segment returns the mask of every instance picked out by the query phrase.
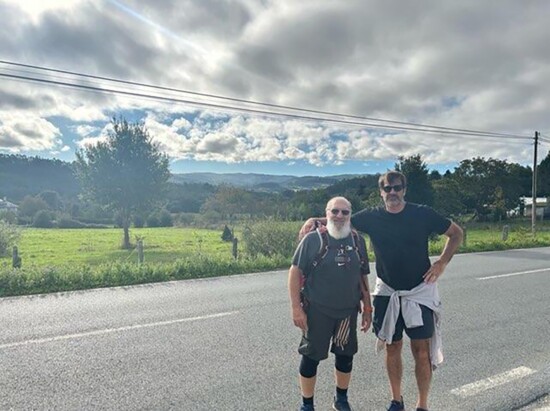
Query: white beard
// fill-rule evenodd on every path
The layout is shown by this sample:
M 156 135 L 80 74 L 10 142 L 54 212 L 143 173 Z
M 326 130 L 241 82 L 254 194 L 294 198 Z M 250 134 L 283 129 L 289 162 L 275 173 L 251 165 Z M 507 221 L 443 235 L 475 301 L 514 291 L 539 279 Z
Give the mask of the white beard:
M 351 224 L 348 220 L 341 228 L 337 226 L 334 221 L 330 220 L 328 220 L 326 225 L 327 229 L 328 232 L 330 236 L 338 240 L 343 239 L 349 236 L 351 232 Z

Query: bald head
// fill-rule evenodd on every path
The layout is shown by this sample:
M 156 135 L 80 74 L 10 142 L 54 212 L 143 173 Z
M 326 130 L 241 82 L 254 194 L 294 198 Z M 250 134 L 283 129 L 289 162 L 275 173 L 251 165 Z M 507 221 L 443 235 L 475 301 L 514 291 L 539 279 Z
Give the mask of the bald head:
M 351 211 L 352 207 L 351 203 L 344 197 L 340 196 L 336 197 L 334 197 L 329 200 L 326 207 L 326 210 L 330 210 L 334 207 L 347 207 L 345 208 Z

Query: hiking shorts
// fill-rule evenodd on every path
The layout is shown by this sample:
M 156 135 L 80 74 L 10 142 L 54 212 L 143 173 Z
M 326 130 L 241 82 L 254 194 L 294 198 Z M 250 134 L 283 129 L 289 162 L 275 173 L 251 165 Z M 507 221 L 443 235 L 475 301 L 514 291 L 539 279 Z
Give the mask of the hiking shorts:
M 352 356 L 358 351 L 357 332 L 357 311 L 348 317 L 341 319 L 336 319 L 329 316 L 320 311 L 314 304 L 309 304 L 307 311 L 307 321 L 308 329 L 303 333 L 298 352 L 316 361 L 320 361 L 328 357 L 329 346 L 331 352 L 337 355 Z
M 409 338 L 412 340 L 428 339 L 432 337 L 435 328 L 434 321 L 433 311 L 426 306 L 420 305 L 422 312 L 422 317 L 424 325 L 420 327 L 408 328 L 406 326 L 401 312 L 400 312 L 396 325 L 392 341 L 400 341 L 403 337 L 403 331 L 405 331 Z M 373 331 L 377 337 L 381 328 L 389 302 L 390 297 L 382 296 L 374 296 L 373 303 L 374 310 L 373 323 Z

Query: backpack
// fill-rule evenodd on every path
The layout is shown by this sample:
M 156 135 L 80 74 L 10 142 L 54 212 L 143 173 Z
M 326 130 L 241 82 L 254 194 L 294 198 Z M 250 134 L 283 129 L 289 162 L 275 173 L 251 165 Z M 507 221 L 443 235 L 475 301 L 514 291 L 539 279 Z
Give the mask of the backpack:
M 326 256 L 329 250 L 329 236 L 327 231 L 321 232 L 317 224 L 311 232 L 315 231 L 320 239 L 320 245 L 319 250 L 315 257 L 310 264 L 307 269 L 303 271 L 300 286 L 300 292 L 302 304 L 306 307 L 307 302 L 303 294 L 304 289 L 308 273 L 311 273 Z M 368 256 L 366 253 L 366 247 L 360 247 L 359 233 L 353 229 L 351 230 L 353 247 L 360 263 L 361 274 L 368 271 L 369 263 Z

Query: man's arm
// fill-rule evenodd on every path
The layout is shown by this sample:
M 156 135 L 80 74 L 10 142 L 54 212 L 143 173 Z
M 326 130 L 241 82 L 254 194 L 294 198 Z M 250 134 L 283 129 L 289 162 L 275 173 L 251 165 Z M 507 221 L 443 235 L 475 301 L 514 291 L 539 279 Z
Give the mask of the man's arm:
M 361 275 L 361 281 L 360 281 L 362 297 L 362 318 L 361 331 L 366 332 L 370 328 L 372 321 L 372 314 L 373 310 L 371 301 L 367 275 Z
M 444 234 L 448 237 L 443 250 L 438 260 L 434 262 L 424 276 L 424 281 L 427 283 L 432 283 L 436 282 L 443 272 L 462 242 L 463 238 L 463 231 L 456 223 L 452 222 L 450 226 Z
M 301 285 L 302 271 L 297 265 L 292 265 L 289 270 L 288 285 L 291 308 L 291 314 L 294 325 L 305 331 L 307 328 L 307 317 L 303 309 L 301 304 L 300 293 Z
M 327 221 L 326 217 L 321 217 L 323 218 L 310 218 L 304 223 L 299 232 L 299 238 L 300 240 L 308 233 L 313 230 L 317 223 L 318 222 L 323 225 L 327 225 Z

